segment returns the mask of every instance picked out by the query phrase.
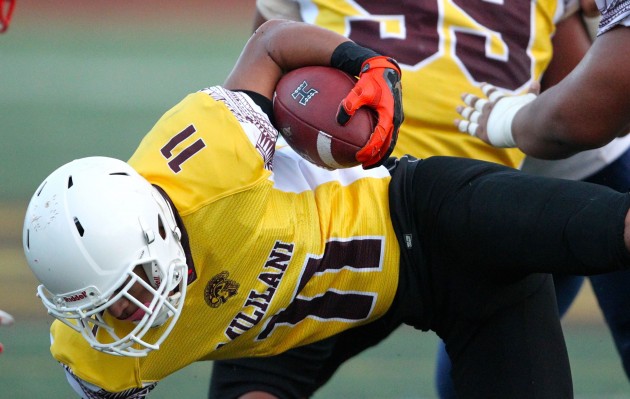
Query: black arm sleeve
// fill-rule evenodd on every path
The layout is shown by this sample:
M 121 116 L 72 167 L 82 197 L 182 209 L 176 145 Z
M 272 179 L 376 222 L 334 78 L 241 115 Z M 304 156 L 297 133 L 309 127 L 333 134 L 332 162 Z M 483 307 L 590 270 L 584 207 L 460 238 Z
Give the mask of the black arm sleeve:
M 435 157 L 420 162 L 414 174 L 414 188 L 416 215 L 421 233 L 432 254 L 448 258 L 455 264 L 489 270 L 503 270 L 511 268 L 517 273 L 530 273 L 535 272 L 589 275 L 630 268 L 630 257 L 623 239 L 625 215 L 630 207 L 630 196 L 599 185 L 573 181 L 538 177 L 495 164 L 461 158 Z
M 353 42 L 349 41 L 341 44 L 335 49 L 331 57 L 331 66 L 355 76 L 359 76 L 362 64 L 370 58 L 381 55 L 376 52 L 368 48 L 359 45 Z

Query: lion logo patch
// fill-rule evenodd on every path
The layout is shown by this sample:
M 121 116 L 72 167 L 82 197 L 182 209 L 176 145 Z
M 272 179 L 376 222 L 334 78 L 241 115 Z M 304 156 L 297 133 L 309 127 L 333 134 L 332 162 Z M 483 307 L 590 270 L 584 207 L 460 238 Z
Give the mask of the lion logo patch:
M 229 279 L 229 272 L 224 271 L 214 276 L 207 284 L 204 293 L 204 299 L 209 306 L 213 308 L 217 308 L 224 303 L 231 297 L 237 294 L 240 284 L 233 280 Z

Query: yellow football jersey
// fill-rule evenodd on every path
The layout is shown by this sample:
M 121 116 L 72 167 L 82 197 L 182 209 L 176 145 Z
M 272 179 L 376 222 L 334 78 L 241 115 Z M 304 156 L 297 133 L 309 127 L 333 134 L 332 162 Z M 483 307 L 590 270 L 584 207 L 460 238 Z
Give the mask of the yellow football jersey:
M 513 93 L 525 92 L 532 82 L 539 79 L 550 61 L 552 54 L 551 38 L 555 30 L 555 25 L 568 11 L 576 6 L 576 0 L 518 0 L 502 2 L 475 2 L 443 0 L 423 1 L 375 0 L 299 0 L 302 20 L 335 31 L 363 45 L 396 58 L 402 69 L 403 102 L 405 117 L 394 152 L 395 156 L 410 154 L 422 159 L 434 155 L 450 155 L 491 161 L 518 168 L 524 156 L 519 150 L 494 148 L 477 139 L 457 131 L 452 122 L 459 117 L 455 110 L 461 102 L 460 95 L 465 91 L 481 96 L 480 83 L 487 82 Z M 281 8 L 276 0 L 258 0 L 258 7 L 267 19 L 278 13 Z
M 194 279 L 189 282 L 183 311 L 173 330 L 161 347 L 144 358 L 117 357 L 92 350 L 81 335 L 59 322 L 52 323 L 52 354 L 82 379 L 112 392 L 121 391 L 157 381 L 195 361 L 213 359 L 271 355 L 330 336 L 344 330 L 373 320 L 384 314 L 391 305 L 397 288 L 399 268 L 399 249 L 389 215 L 388 192 L 389 172 L 383 167 L 368 171 L 356 168 L 330 172 L 312 165 L 288 148 L 275 149 L 277 134 L 266 115 L 246 94 L 213 87 L 190 95 L 164 115 L 143 140 L 129 162 L 143 176 L 166 191 L 179 212 L 189 237 Z M 110 320 L 123 333 L 129 329 L 129 323 Z

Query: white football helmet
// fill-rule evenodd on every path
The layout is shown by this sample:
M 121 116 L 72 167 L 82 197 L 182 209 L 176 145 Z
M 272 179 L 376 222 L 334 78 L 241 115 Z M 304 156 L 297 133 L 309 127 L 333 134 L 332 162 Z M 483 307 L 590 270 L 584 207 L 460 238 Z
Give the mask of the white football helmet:
M 111 354 L 139 357 L 157 349 L 171 331 L 180 315 L 186 294 L 187 270 L 185 255 L 180 242 L 181 234 L 170 205 L 158 191 L 128 164 L 116 159 L 101 157 L 90 157 L 73 161 L 59 168 L 44 180 L 31 199 L 25 217 L 23 233 L 23 246 L 28 264 L 42 285 L 38 286 L 38 294 L 50 314 L 81 333 L 94 349 Z M 123 296 L 144 310 L 144 316 L 133 325 L 118 321 L 104 311 Z M 139 283 L 154 296 L 150 303 L 142 303 L 127 292 L 134 283 Z M 145 281 L 133 271 L 136 266 L 142 266 L 151 282 Z M 152 327 L 161 327 L 150 339 L 145 336 Z

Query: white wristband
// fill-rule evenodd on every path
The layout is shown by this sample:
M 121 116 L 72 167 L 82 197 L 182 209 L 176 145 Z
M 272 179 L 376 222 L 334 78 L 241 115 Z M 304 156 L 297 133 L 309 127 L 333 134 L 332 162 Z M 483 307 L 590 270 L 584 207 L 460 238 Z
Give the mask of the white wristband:
M 516 147 L 516 143 L 513 136 L 512 129 L 512 122 L 517 112 L 527 104 L 534 100 L 537 96 L 532 93 L 524 95 L 503 97 L 495 104 L 489 116 L 487 127 L 488 139 L 492 145 L 496 147 L 507 148 Z

